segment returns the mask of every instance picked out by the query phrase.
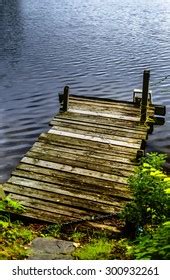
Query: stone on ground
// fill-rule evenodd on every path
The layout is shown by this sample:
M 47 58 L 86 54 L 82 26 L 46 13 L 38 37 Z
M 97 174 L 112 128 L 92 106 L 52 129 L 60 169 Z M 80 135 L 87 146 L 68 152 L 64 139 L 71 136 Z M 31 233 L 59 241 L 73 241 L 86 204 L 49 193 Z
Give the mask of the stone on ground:
M 30 260 L 69 260 L 74 259 L 72 255 L 72 254 L 76 248 L 74 244 L 76 243 L 70 241 L 58 240 L 54 238 L 37 238 L 33 240 L 30 248 L 31 252 L 30 256 L 27 258 Z

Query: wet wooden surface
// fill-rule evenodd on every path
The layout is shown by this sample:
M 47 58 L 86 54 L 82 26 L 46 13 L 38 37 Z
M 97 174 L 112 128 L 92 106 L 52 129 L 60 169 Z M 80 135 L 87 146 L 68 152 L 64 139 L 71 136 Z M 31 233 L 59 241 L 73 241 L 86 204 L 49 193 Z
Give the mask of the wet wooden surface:
M 95 216 L 99 217 L 109 213 L 117 214 L 131 197 L 127 181 L 128 177 L 132 174 L 137 163 L 135 162 L 137 151 L 144 147 L 143 143 L 147 138 L 148 130 L 148 126 L 140 124 L 140 108 L 131 102 L 106 101 L 98 99 L 75 97 L 70 97 L 68 111 L 56 115 L 51 122 L 51 127 L 47 133 L 42 133 L 33 146 L 27 153 L 13 172 L 11 177 L 3 186 L 6 193 L 10 193 L 11 197 L 20 201 L 25 207 L 25 211 L 22 215 L 41 220 L 51 222 L 67 223 L 79 220 L 87 220 Z M 148 116 L 152 117 L 154 114 L 154 108 L 151 104 L 148 110 Z M 102 227 L 102 223 L 97 226 Z

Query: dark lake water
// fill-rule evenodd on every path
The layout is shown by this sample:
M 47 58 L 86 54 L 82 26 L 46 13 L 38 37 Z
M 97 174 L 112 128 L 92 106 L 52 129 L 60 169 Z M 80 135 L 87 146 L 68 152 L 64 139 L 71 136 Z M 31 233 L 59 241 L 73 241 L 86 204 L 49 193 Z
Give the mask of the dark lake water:
M 80 95 L 104 97 L 123 100 L 131 100 L 133 88 L 141 88 L 143 70 L 147 68 L 151 69 L 151 83 L 150 88 L 153 92 L 154 103 L 163 104 L 167 106 L 166 124 L 160 127 L 156 127 L 153 134 L 148 141 L 148 150 L 164 152 L 170 154 L 170 77 L 158 85 L 154 85 L 164 77 L 170 74 L 170 0 L 85 0 L 0 0 L 0 182 L 6 181 L 13 169 L 41 132 L 48 129 L 48 123 L 58 110 L 58 92 L 67 84 L 71 87 L 71 92 Z

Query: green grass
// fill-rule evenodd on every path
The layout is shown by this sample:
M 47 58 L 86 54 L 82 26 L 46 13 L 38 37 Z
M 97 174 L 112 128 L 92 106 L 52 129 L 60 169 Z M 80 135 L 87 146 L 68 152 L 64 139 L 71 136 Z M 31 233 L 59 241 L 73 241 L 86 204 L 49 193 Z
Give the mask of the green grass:
M 113 244 L 105 239 L 100 239 L 98 240 L 93 240 L 88 244 L 84 245 L 82 248 L 78 249 L 74 255 L 77 258 L 81 260 L 105 260 L 110 259 L 110 255 L 112 250 Z

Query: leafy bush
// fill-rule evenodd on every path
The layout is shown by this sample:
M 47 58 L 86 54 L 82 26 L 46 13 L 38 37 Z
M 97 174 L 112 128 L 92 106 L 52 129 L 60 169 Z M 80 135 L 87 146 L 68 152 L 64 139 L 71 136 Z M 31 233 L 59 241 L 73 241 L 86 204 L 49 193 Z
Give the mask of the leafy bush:
M 153 153 L 149 153 L 146 158 L 143 158 L 140 165 L 136 170 L 135 174 L 129 178 L 129 186 L 132 191 L 134 199 L 126 205 L 124 209 L 121 214 L 121 217 L 125 220 L 126 224 L 126 228 L 127 232 L 131 233 L 133 238 L 141 231 L 145 230 L 147 224 L 148 225 L 154 226 L 158 225 L 167 219 L 168 213 L 168 204 L 169 196 L 167 195 L 169 188 L 169 178 L 163 173 L 162 168 L 163 163 L 165 160 L 165 156 L 161 154 Z
M 141 158 L 141 166 L 143 163 L 147 163 L 154 168 L 160 170 L 162 169 L 164 164 L 167 157 L 167 155 L 165 154 L 161 154 L 154 152 L 150 153 L 148 153 L 146 157 Z
M 170 259 L 170 222 L 165 222 L 165 223 L 156 229 L 156 231 L 152 234 L 148 234 L 144 236 L 142 236 L 137 239 L 137 244 L 133 247 L 131 252 L 135 258 L 136 259 L 148 259 L 155 260 L 157 259 L 162 260 L 166 260 Z

